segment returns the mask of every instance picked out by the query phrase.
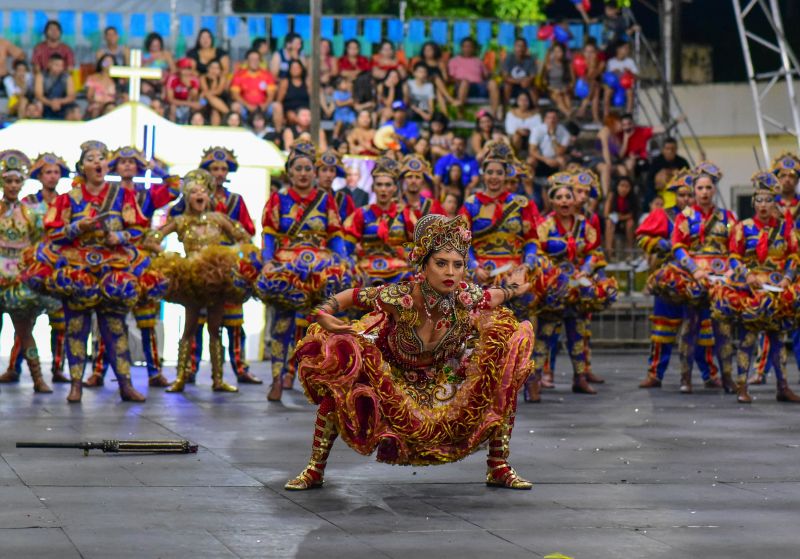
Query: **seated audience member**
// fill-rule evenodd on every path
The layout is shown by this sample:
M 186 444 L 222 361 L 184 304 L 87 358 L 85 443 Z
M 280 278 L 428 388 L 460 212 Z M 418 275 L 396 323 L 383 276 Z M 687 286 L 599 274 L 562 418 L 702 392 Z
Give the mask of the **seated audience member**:
M 74 53 L 70 47 L 61 41 L 62 33 L 62 28 L 60 23 L 55 20 L 50 20 L 45 24 L 44 31 L 45 39 L 34 47 L 31 60 L 35 71 L 38 73 L 46 70 L 52 55 L 58 54 L 63 62 L 64 70 L 68 72 L 74 67 L 75 63 Z
M 332 42 L 328 39 L 320 39 L 320 85 L 325 86 L 331 84 L 335 78 L 339 76 L 338 59 L 333 54 L 333 47 Z
M 461 51 L 459 55 L 451 58 L 448 64 L 448 71 L 451 77 L 456 83 L 457 98 L 460 110 L 469 97 L 488 97 L 490 101 L 492 114 L 500 115 L 500 98 L 498 84 L 492 80 L 488 69 L 482 60 L 477 56 L 478 46 L 474 39 L 467 37 L 462 40 L 460 45 Z
M 503 101 L 508 104 L 522 93 L 526 93 L 533 101 L 533 103 L 538 104 L 538 97 L 534 82 L 537 72 L 536 60 L 529 50 L 527 42 L 524 38 L 520 37 L 515 40 L 512 52 L 507 54 L 502 65 L 503 89 Z
M 103 56 L 110 55 L 114 61 L 114 65 L 122 66 L 127 65 L 129 58 L 129 49 L 119 44 L 119 33 L 116 27 L 112 26 L 105 27 L 103 35 L 104 45 L 95 53 L 95 59 L 99 61 Z
M 605 61 L 599 51 L 594 39 L 590 38 L 587 41 L 583 49 L 582 54 L 586 64 L 586 73 L 584 78 L 589 86 L 589 93 L 581 102 L 575 116 L 578 118 L 585 118 L 587 109 L 591 105 L 592 120 L 596 123 L 600 123 L 600 95 L 603 89 L 603 84 L 602 77 L 605 70 Z
M 208 122 L 212 125 L 219 125 L 222 120 L 222 116 L 232 111 L 232 107 L 229 105 L 230 101 L 229 86 L 230 82 L 228 75 L 222 73 L 222 68 L 219 61 L 210 61 L 206 67 L 206 73 L 200 77 L 200 83 L 201 99 L 205 100 L 205 111 Z
M 241 103 L 248 113 L 258 110 L 262 110 L 272 117 L 273 123 L 277 129 L 282 129 L 284 116 L 282 106 L 275 102 L 277 87 L 274 77 L 268 70 L 261 68 L 260 63 L 261 59 L 258 51 L 250 49 L 246 54 L 246 66 L 236 71 L 231 81 L 230 90 L 232 100 Z
M 66 68 L 64 59 L 59 53 L 53 53 L 50 58 L 44 71 L 35 76 L 35 98 L 41 102 L 44 108 L 43 113 L 43 119 L 63 119 L 65 115 L 65 106 L 75 101 L 75 93 L 73 81 Z
M 565 48 L 562 44 L 554 42 L 549 49 L 545 58 L 543 73 L 547 86 L 548 95 L 558 109 L 568 119 L 572 112 L 571 71 L 569 61 L 567 57 Z
M 689 162 L 677 153 L 678 147 L 677 140 L 670 137 L 665 139 L 661 149 L 661 153 L 652 159 L 649 166 L 648 180 L 648 184 L 645 195 L 646 203 L 656 195 L 661 195 L 667 202 L 669 198 L 664 190 L 668 182 L 678 170 L 690 167 Z
M 184 57 L 177 63 L 178 73 L 169 77 L 166 86 L 166 98 L 169 105 L 170 119 L 180 124 L 188 123 L 191 112 L 200 110 L 202 106 L 200 99 L 200 84 L 195 74 L 192 61 Z
M 407 153 L 413 150 L 414 144 L 420 136 L 420 129 L 416 122 L 411 121 L 407 117 L 408 108 L 402 100 L 397 100 L 392 105 L 392 119 L 384 124 L 392 127 L 404 146 L 403 152 Z
M 289 65 L 294 59 L 302 63 L 304 67 L 308 68 L 308 62 L 302 54 L 303 46 L 303 41 L 300 35 L 291 31 L 286 36 L 284 40 L 284 46 L 273 54 L 269 68 L 270 73 L 278 80 L 289 77 Z
M 306 70 L 302 63 L 298 60 L 289 61 L 288 76 L 280 79 L 276 101 L 282 106 L 284 115 L 289 122 L 293 121 L 298 110 L 302 108 L 310 108 L 310 100 L 308 79 Z
M 403 63 L 399 58 L 392 43 L 385 39 L 380 42 L 377 53 L 372 57 L 372 73 L 375 80 L 380 81 L 386 78 L 389 72 L 393 71 L 397 71 L 401 80 L 405 80 L 407 76 L 407 71 Z
M 65 105 L 64 110 L 64 121 L 77 122 L 82 121 L 84 116 L 81 108 L 78 104 L 73 102 Z M 112 110 L 116 107 L 115 103 L 108 103 L 112 106 Z
M 417 64 L 421 63 L 425 65 L 428 73 L 428 77 L 435 87 L 436 97 L 439 108 L 441 112 L 446 114 L 449 106 L 459 107 L 459 101 L 452 96 L 447 85 L 450 79 L 441 49 L 436 43 L 432 41 L 425 42 L 421 49 L 420 56 L 415 57 L 411 60 L 410 67 L 413 69 Z
M 34 76 L 29 70 L 28 64 L 23 60 L 15 60 L 13 67 L 13 73 L 3 78 L 3 83 L 8 99 L 8 113 L 23 118 L 26 113 L 26 109 L 29 102 L 35 97 L 34 86 Z
M 104 105 L 111 102 L 116 102 L 117 88 L 115 79 L 110 76 L 110 70 L 112 65 L 114 65 L 114 58 L 109 53 L 99 58 L 95 66 L 95 72 L 86 78 L 85 89 L 86 98 L 88 103 L 87 114 L 88 118 L 95 118 L 99 115 Z
M 529 140 L 529 157 L 528 162 L 536 177 L 548 177 L 552 174 L 564 168 L 566 164 L 566 154 L 570 141 L 570 135 L 567 129 L 559 123 L 558 111 L 553 107 L 545 109 L 543 116 L 543 124 L 534 130 Z
M 188 124 L 192 126 L 205 126 L 207 123 L 205 115 L 200 111 L 193 111 L 190 116 Z
M 435 108 L 436 96 L 435 88 L 433 84 L 429 79 L 427 66 L 420 62 L 414 65 L 412 79 L 407 80 L 404 85 L 404 98 L 410 109 L 412 120 L 426 122 L 430 122 Z
M 373 66 L 368 59 L 360 53 L 360 44 L 358 40 L 354 39 L 350 39 L 345 44 L 345 53 L 338 61 L 339 74 L 346 77 L 351 80 L 355 80 L 358 76 L 364 72 L 369 72 Z
M 25 60 L 25 53 L 23 50 L 7 39 L 0 37 L 0 80 L 4 80 L 13 73 L 8 70 L 8 59 L 14 60 L 14 63 Z
M 385 79 L 377 84 L 376 92 L 377 106 L 380 111 L 379 118 L 379 122 L 384 122 L 392 118 L 393 110 L 393 104 L 397 101 L 403 101 L 404 97 L 403 87 L 403 83 L 398 72 L 392 69 L 387 75 Z
M 633 189 L 633 184 L 629 177 L 620 177 L 611 195 L 606 200 L 604 215 L 606 216 L 605 233 L 604 237 L 606 254 L 609 259 L 614 258 L 615 248 L 615 237 L 617 233 L 623 234 L 625 239 L 625 248 L 627 256 L 631 254 L 634 246 L 635 234 L 639 211 L 638 201 Z
M 357 117 L 352 90 L 352 82 L 343 75 L 335 79 L 335 89 L 332 94 L 332 102 L 333 106 L 332 117 L 334 124 L 333 137 L 340 137 L 344 129 L 353 125 L 356 121 Z
M 449 122 L 446 116 L 439 112 L 435 112 L 430 122 L 430 136 L 429 140 L 431 155 L 431 161 L 434 165 L 439 158 L 452 152 L 454 135 L 448 128 Z
M 521 154 L 527 151 L 531 133 L 543 123 L 541 116 L 533 105 L 531 98 L 527 91 L 520 91 L 516 97 L 516 106 L 512 108 L 506 113 L 505 124 L 505 130 L 516 153 Z
M 231 68 L 231 64 L 230 57 L 225 50 L 215 46 L 215 39 L 213 34 L 208 28 L 203 28 L 198 33 L 195 46 L 186 53 L 186 58 L 192 61 L 193 68 L 201 76 L 207 74 L 208 66 L 211 62 L 218 62 L 221 66 L 223 75 L 229 75 Z
M 612 176 L 626 176 L 628 171 L 622 158 L 622 147 L 620 137 L 622 130 L 621 117 L 615 112 L 611 112 L 605 118 L 604 125 L 597 134 L 600 154 L 592 163 L 600 176 L 604 197 L 610 195 Z
M 470 137 L 470 147 L 472 151 L 480 161 L 481 157 L 478 154 L 482 152 L 487 143 L 492 140 L 508 140 L 507 136 L 500 131 L 494 118 L 488 111 L 482 110 L 478 112 L 475 128 Z
M 142 56 L 142 67 L 161 69 L 162 77 L 158 80 L 142 80 L 142 94 L 150 98 L 162 95 L 164 86 L 168 78 L 176 72 L 176 68 L 174 59 L 170 51 L 164 49 L 164 42 L 162 37 L 159 33 L 152 32 L 145 37 L 144 46 L 144 52 Z
M 607 60 L 606 66 L 606 70 L 615 74 L 619 79 L 626 73 L 630 73 L 636 79 L 639 71 L 637 66 L 630 54 L 630 44 L 624 41 L 619 41 L 615 48 L 615 56 Z M 634 94 L 635 88 L 631 87 L 625 90 L 625 111 L 629 113 L 633 112 Z M 604 105 L 605 113 L 608 114 L 614 91 L 606 85 L 604 85 L 605 93 Z
M 462 204 L 462 201 L 457 194 L 451 191 L 445 193 L 442 201 L 442 205 L 448 217 L 455 217 L 458 213 Z
M 289 151 L 296 142 L 300 142 L 304 137 L 306 142 L 311 142 L 311 112 L 309 108 L 302 108 L 297 111 L 294 123 L 285 127 L 282 132 L 283 146 L 284 150 Z M 320 129 L 318 138 L 316 143 L 319 149 L 323 152 L 327 147 L 327 140 L 324 130 Z
M 347 134 L 347 143 L 353 154 L 360 155 L 377 155 L 377 150 L 373 143 L 375 130 L 372 126 L 372 118 L 371 113 L 367 110 L 363 110 L 358 113 L 355 127 Z
M 466 139 L 456 136 L 452 140 L 453 152 L 443 156 L 438 160 L 434 169 L 434 179 L 438 193 L 442 192 L 444 186 L 448 185 L 447 191 L 453 190 L 464 198 L 472 194 L 479 184 L 480 176 L 480 168 L 477 160 L 473 156 L 466 154 Z M 460 182 L 455 184 L 450 184 L 450 172 L 452 167 L 458 167 L 461 173 Z

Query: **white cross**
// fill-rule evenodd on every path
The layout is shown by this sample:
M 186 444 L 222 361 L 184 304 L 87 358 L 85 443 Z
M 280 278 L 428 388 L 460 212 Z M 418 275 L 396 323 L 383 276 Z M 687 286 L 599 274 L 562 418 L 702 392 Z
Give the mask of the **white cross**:
M 151 79 L 158 80 L 162 78 L 162 70 L 158 68 L 145 68 L 141 67 L 142 53 L 141 49 L 131 49 L 130 54 L 130 66 L 117 66 L 115 65 L 110 68 L 110 75 L 113 77 L 129 79 L 129 101 L 139 102 L 141 91 L 141 79 Z
M 145 160 L 149 162 L 153 161 L 155 150 L 155 135 L 156 129 L 155 125 L 144 125 L 144 136 L 143 143 Z M 152 170 L 148 167 L 143 177 L 134 177 L 132 182 L 143 184 L 148 189 L 154 184 L 160 184 L 164 181 L 160 178 L 152 176 Z

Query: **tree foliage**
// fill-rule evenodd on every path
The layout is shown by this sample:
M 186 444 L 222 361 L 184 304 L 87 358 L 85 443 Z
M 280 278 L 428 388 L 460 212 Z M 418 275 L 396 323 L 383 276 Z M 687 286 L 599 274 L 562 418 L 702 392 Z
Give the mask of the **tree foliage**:
M 494 18 L 510 20 L 540 20 L 544 18 L 544 8 L 554 0 L 408 0 L 406 17 L 425 16 Z M 323 6 L 325 14 L 399 14 L 399 0 L 325 0 Z M 308 10 L 308 3 L 294 0 L 234 0 L 234 9 L 238 12 L 283 13 L 301 13 Z

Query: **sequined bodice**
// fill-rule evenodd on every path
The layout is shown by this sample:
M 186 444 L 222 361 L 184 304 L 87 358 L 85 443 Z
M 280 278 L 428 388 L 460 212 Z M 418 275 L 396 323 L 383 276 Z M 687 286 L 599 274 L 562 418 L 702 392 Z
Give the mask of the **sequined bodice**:
M 185 253 L 188 255 L 198 252 L 208 246 L 212 246 L 226 244 L 230 242 L 229 238 L 217 223 L 209 219 L 208 212 L 198 215 L 183 214 L 174 218 L 176 225 L 176 232 L 179 239 L 183 244 Z
M 418 331 L 426 317 L 415 308 L 413 293 L 416 282 L 401 282 L 376 288 L 362 289 L 359 294 L 361 304 L 367 306 L 374 303 L 385 315 L 377 342 L 384 352 L 387 360 L 398 367 L 411 369 L 429 366 L 444 362 L 459 355 L 464 351 L 466 342 L 473 330 L 470 312 L 484 300 L 484 289 L 473 284 L 466 284 L 465 288 L 457 291 L 454 298 L 455 306 L 451 316 L 444 317 L 446 332 L 436 343 L 427 346 L 419 336 Z M 387 310 L 392 308 L 397 314 L 393 314 Z
M 38 237 L 38 232 L 36 226 L 36 218 L 32 210 L 19 201 L 10 203 L 3 200 L 0 203 L 0 253 L 7 257 L 15 257 L 24 249 L 31 245 Z

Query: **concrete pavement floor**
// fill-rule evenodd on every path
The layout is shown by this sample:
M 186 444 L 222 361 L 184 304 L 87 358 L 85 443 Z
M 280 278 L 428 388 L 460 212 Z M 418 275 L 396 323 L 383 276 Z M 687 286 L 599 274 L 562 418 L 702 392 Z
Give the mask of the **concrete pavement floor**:
M 571 394 L 565 356 L 560 358 L 557 390 L 545 391 L 541 405 L 520 404 L 510 460 L 520 474 L 536 482 L 532 491 L 515 492 L 484 487 L 484 452 L 455 464 L 427 468 L 387 466 L 357 454 L 337 440 L 329 462 L 324 490 L 287 493 L 282 484 L 307 464 L 315 410 L 298 391 L 287 392 L 281 405 L 265 401 L 266 386 L 243 385 L 239 394 L 212 394 L 207 368 L 184 394 L 165 394 L 162 389 L 149 389 L 147 404 L 120 403 L 113 380 L 100 389 L 86 390 L 82 405 L 66 404 L 67 385 L 57 385 L 53 395 L 34 395 L 26 372 L 20 385 L 3 385 L 0 395 L 0 558 L 126 558 L 243 557 L 408 558 L 418 554 L 443 558 L 542 557 L 558 553 L 576 559 L 797 557 L 800 539 L 796 526 L 800 517 L 800 406 L 775 402 L 774 383 L 752 389 L 757 400 L 749 406 L 736 404 L 735 398 L 697 385 L 693 395 L 680 395 L 674 365 L 662 390 L 637 390 L 646 363 L 644 353 L 595 353 L 594 370 L 608 379 L 597 397 Z M 79 441 L 112 438 L 187 438 L 201 445 L 198 455 L 177 456 L 92 454 L 85 458 L 79 450 L 16 450 L 15 440 Z M 134 369 L 134 385 L 145 386 L 144 371 Z M 266 363 L 254 363 L 254 373 L 266 378 Z M 791 367 L 792 387 L 798 376 Z

